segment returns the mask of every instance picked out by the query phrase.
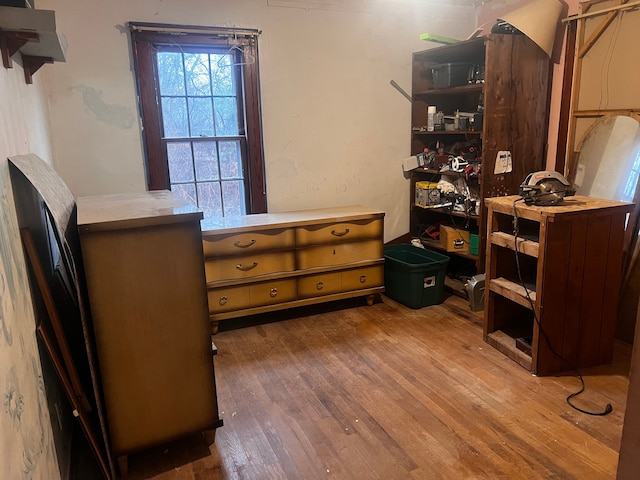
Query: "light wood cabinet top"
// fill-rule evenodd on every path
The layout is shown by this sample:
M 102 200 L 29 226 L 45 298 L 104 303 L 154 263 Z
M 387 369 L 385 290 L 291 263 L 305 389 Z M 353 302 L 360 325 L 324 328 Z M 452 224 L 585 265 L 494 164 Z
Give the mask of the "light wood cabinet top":
M 511 215 L 514 213 L 514 201 L 519 200 L 515 205 L 519 216 L 531 219 L 536 220 L 543 216 L 548 217 L 574 215 L 594 214 L 596 210 L 605 210 L 609 212 L 613 209 L 618 209 L 622 211 L 629 212 L 633 209 L 634 205 L 630 203 L 616 201 L 576 195 L 577 196 L 566 197 L 560 204 L 552 206 L 548 206 L 526 205 L 519 195 L 514 195 L 510 196 L 485 198 L 486 205 L 492 207 L 494 211 Z
M 249 229 L 253 231 L 276 228 L 304 226 L 321 222 L 331 223 L 362 220 L 374 217 L 383 217 L 385 212 L 361 206 L 345 206 L 340 207 L 272 213 L 204 219 L 201 223 L 202 234 L 233 233 Z
M 204 216 L 198 208 L 179 199 L 172 192 L 163 190 L 139 193 L 129 193 L 78 197 L 77 202 L 78 215 L 77 222 L 80 234 L 99 231 L 135 228 L 194 220 L 199 220 Z

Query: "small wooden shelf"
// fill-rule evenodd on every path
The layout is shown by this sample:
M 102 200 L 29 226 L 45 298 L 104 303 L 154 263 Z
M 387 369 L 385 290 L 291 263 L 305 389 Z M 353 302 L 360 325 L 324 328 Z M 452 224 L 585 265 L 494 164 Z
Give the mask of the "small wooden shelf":
M 489 289 L 493 292 L 497 293 L 522 306 L 528 309 L 532 309 L 531 302 L 535 305 L 536 299 L 536 291 L 528 288 L 526 289 L 520 284 L 501 277 L 499 278 L 491 279 L 489 282 Z M 529 297 L 527 299 L 527 292 Z
M 426 90 L 418 92 L 414 92 L 413 96 L 418 98 L 422 96 L 427 96 L 431 97 L 439 95 L 465 94 L 470 93 L 481 93 L 483 89 L 484 83 L 480 83 L 478 84 L 471 84 L 449 88 L 433 89 Z
M 554 207 L 514 204 L 520 196 L 485 198 L 488 211 L 487 222 L 489 244 L 487 250 L 484 340 L 536 375 L 547 375 L 573 368 L 583 368 L 609 363 L 612 359 L 621 270 L 625 219 L 633 204 L 576 196 L 570 197 Z M 516 237 L 508 232 L 517 216 L 524 238 L 518 237 L 519 262 L 514 257 Z M 530 347 L 530 354 L 524 353 L 517 345 L 519 341 Z M 526 288 L 518 281 L 521 277 L 525 282 Z
M 492 245 L 495 245 L 513 250 L 516 248 L 516 236 L 503 232 L 493 232 L 490 237 Z M 518 237 L 517 242 L 517 249 L 518 253 L 522 253 L 537 258 L 539 250 L 539 243 L 535 241 L 529 240 L 524 238 Z
M 476 135 L 481 136 L 483 131 L 471 130 L 438 130 L 436 131 L 413 131 L 412 133 L 415 135 L 427 135 L 431 136 L 452 135 Z
M 4 68 L 13 68 L 12 58 L 16 53 L 21 52 L 26 84 L 31 84 L 34 73 L 45 64 L 56 62 L 65 62 L 67 46 L 65 37 L 56 31 L 55 15 L 54 11 L 25 8 L 0 6 L 0 47 Z
M 437 212 L 455 217 L 463 218 L 475 221 L 479 218 L 477 215 L 452 210 L 448 207 L 428 207 L 416 204 L 413 204 L 414 207 L 420 209 L 425 210 L 429 210 L 433 212 Z
M 515 361 L 528 370 L 532 370 L 532 357 L 516 347 L 516 339 L 512 336 L 500 330 L 496 330 L 486 335 L 486 342 L 508 357 Z

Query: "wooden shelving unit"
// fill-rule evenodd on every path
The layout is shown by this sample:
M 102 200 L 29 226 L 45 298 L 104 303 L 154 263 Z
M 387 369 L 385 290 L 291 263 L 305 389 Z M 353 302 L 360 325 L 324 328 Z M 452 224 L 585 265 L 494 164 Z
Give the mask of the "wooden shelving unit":
M 488 210 L 488 242 L 486 252 L 486 285 L 484 331 L 485 341 L 533 373 L 546 375 L 578 367 L 588 367 L 612 362 L 612 358 L 619 287 L 621 282 L 622 248 L 626 216 L 633 208 L 632 204 L 577 196 L 567 198 L 561 205 L 549 207 L 528 206 L 519 200 L 516 204 L 518 235 L 514 235 L 514 203 L 520 196 L 486 198 Z
M 478 190 L 481 204 L 478 216 L 443 208 L 421 208 L 414 204 L 415 185 L 417 181 L 437 181 L 443 176 L 466 177 L 462 173 L 420 168 L 411 171 L 410 193 L 411 197 L 410 231 L 413 236 L 421 236 L 418 231 L 425 225 L 458 223 L 479 232 L 479 255 L 472 255 L 467 252 L 448 252 L 457 268 L 466 261 L 469 274 L 484 272 L 484 246 L 486 242 L 486 209 L 483 205 L 483 198 L 516 194 L 527 173 L 544 169 L 548 118 L 550 75 L 550 60 L 542 50 L 524 35 L 491 34 L 487 36 L 418 52 L 413 54 L 411 155 L 422 153 L 426 147 L 433 150 L 436 143 L 445 146 L 445 153 L 454 143 L 475 140 L 480 146 L 481 172 L 467 179 L 468 184 Z M 484 66 L 484 82 L 436 89 L 432 71 L 433 65 L 459 62 Z M 483 115 L 482 129 L 424 132 L 427 121 L 427 107 L 433 104 L 448 117 L 457 111 L 475 113 L 480 105 Z M 498 151 L 511 151 L 514 166 L 510 172 L 496 174 L 494 170 Z M 436 241 L 422 240 L 426 247 L 438 250 L 446 250 Z

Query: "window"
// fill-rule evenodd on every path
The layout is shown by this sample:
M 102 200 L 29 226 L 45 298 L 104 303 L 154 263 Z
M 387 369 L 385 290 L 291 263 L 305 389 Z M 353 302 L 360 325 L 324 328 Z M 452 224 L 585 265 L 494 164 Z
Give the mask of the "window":
M 148 189 L 170 189 L 178 196 L 200 207 L 206 217 L 237 215 L 266 212 L 266 194 L 264 186 L 264 166 L 261 134 L 257 55 L 257 31 L 172 26 L 130 23 L 135 70 L 141 109 Z

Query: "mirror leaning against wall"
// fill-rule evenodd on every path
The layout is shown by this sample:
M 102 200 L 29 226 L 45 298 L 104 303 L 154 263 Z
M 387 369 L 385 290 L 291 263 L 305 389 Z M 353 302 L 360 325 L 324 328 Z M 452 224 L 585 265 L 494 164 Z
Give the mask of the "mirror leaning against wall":
M 576 164 L 570 176 L 576 189 L 576 194 L 594 197 L 629 202 L 633 202 L 636 198 L 636 193 L 640 168 L 640 116 L 633 114 L 629 115 L 610 115 L 600 118 L 585 134 L 579 145 Z

